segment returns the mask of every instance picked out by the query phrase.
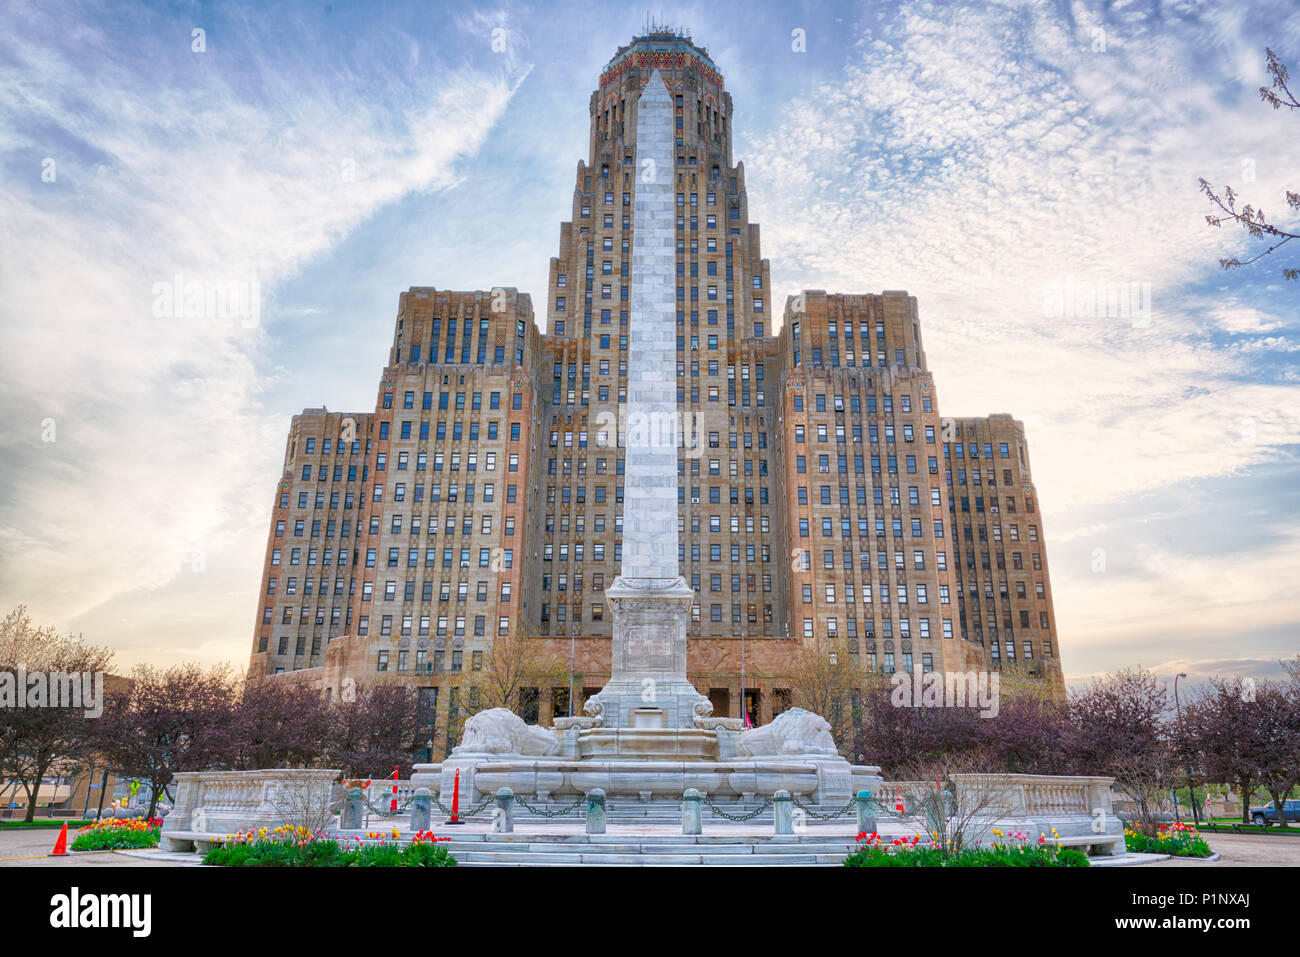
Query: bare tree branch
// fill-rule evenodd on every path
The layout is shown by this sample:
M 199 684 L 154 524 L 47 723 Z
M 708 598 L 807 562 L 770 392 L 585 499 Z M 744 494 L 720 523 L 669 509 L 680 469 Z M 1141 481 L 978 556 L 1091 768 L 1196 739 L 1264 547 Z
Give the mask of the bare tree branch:
M 1300 234 L 1289 232 L 1280 228 L 1259 209 L 1249 205 L 1237 209 L 1237 196 L 1230 187 L 1225 187 L 1221 196 L 1206 179 L 1200 178 L 1199 188 L 1225 215 L 1206 215 L 1206 222 L 1214 228 L 1231 221 L 1242 227 L 1252 238 L 1262 240 L 1279 239 L 1261 252 L 1245 260 L 1234 257 L 1219 260 L 1221 267 L 1226 270 L 1250 265 L 1278 250 L 1292 239 L 1300 238 Z M 1287 85 L 1287 68 L 1271 49 L 1267 49 L 1267 67 L 1272 79 L 1272 88 L 1260 87 L 1261 99 L 1275 108 L 1300 109 L 1300 103 Z M 1286 190 L 1286 203 L 1291 209 L 1300 210 L 1300 193 Z M 1300 279 L 1300 268 L 1284 267 L 1282 271 L 1286 280 Z

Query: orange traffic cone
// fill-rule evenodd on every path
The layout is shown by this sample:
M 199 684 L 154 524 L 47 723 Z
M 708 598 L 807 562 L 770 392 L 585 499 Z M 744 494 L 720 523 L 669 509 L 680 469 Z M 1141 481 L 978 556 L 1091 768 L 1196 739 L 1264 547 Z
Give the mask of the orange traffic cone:
M 54 847 L 49 856 L 68 856 L 67 845 L 67 833 L 68 829 L 66 821 L 62 826 Z

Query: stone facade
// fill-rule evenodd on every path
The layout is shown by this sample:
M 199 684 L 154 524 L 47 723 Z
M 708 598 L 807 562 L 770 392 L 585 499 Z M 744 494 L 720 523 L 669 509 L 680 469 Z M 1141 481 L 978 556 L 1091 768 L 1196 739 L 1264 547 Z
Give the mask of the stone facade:
M 945 419 L 925 356 L 916 299 L 903 292 L 840 296 L 813 290 L 789 298 L 775 333 L 769 263 L 761 257 L 759 227 L 749 221 L 744 166 L 732 158 L 732 99 L 707 52 L 680 35 L 652 33 L 617 51 L 591 97 L 588 157 L 577 164 L 571 218 L 562 224 L 546 292 L 546 334 L 538 334 L 529 296 L 508 288 L 463 293 L 418 286 L 401 295 L 390 356 L 372 413 L 305 411 L 293 421 L 274 505 L 249 673 L 288 673 L 336 695 L 346 680 L 398 680 L 420 687 L 443 729 L 448 709 L 461 708 L 459 684 L 500 634 L 536 637 L 573 665 L 573 688 L 538 689 L 529 722 L 576 714 L 611 679 L 611 587 L 619 573 L 683 578 L 690 593 L 684 670 L 718 715 L 767 722 L 790 705 L 788 665 L 794 652 L 828 634 L 844 640 L 862 662 L 883 669 L 981 670 L 1015 663 L 1062 683 L 1042 520 L 1022 425 L 1009 416 Z M 676 422 L 677 448 L 661 441 L 649 454 L 676 461 L 677 488 L 648 488 L 625 482 L 639 427 L 662 439 L 665 422 Z M 624 496 L 653 500 L 652 549 L 625 553 Z M 675 364 L 675 384 L 636 373 L 636 356 L 654 348 Z M 657 304 L 653 326 L 629 321 L 634 288 Z M 663 225 L 644 233 L 632 228 L 653 204 Z M 644 423 L 630 413 L 638 394 L 652 416 Z M 658 130 L 654 148 L 639 143 L 641 125 Z M 433 751 L 442 754 L 454 743 L 438 734 Z

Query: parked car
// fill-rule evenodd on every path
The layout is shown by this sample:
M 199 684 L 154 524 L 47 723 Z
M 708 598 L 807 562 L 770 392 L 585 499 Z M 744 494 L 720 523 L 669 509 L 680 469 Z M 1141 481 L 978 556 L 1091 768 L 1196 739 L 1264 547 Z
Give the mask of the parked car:
M 1264 806 L 1252 807 L 1250 811 L 1251 818 L 1254 824 L 1262 826 L 1273 823 L 1277 823 L 1277 813 L 1274 805 L 1270 803 Z M 1283 802 L 1283 814 L 1287 822 L 1300 821 L 1300 799 L 1288 799 Z

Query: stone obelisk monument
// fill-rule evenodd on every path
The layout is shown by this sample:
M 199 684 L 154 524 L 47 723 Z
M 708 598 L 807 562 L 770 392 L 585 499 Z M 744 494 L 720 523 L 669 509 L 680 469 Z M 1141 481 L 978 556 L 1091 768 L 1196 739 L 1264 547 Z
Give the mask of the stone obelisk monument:
M 711 707 L 686 678 L 688 614 L 695 595 L 678 570 L 678 436 L 680 432 L 676 395 L 676 228 L 673 100 L 657 69 L 640 95 L 636 116 L 636 174 L 629 324 L 628 397 L 625 418 L 625 483 L 621 574 L 606 590 L 613 618 L 611 679 L 598 696 L 597 710 L 605 727 L 692 728 L 695 714 L 707 714 Z

